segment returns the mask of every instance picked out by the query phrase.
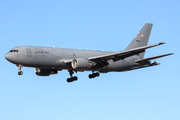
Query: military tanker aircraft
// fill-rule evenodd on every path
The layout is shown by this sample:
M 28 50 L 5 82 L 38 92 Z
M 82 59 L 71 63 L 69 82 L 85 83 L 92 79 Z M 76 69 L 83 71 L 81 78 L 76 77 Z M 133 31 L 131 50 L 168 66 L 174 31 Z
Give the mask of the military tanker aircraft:
M 100 76 L 100 73 L 117 72 L 128 71 L 148 67 L 159 65 L 156 61 L 151 62 L 151 60 L 170 55 L 174 54 L 172 53 L 167 54 L 146 58 L 144 56 L 146 49 L 164 44 L 164 42 L 160 42 L 155 44 L 147 45 L 152 27 L 153 24 L 147 22 L 144 26 L 128 46 L 124 51 L 113 52 L 88 50 L 72 49 L 62 48 L 48 47 L 26 46 L 22 46 L 16 47 L 10 50 L 5 56 L 8 61 L 16 65 L 19 71 L 17 75 L 22 75 L 23 73 L 21 70 L 22 67 L 31 67 L 35 68 L 36 75 L 41 76 L 47 76 L 55 74 L 62 70 L 66 70 L 70 73 L 70 78 L 67 78 L 67 82 L 72 82 L 77 80 L 78 78 L 77 76 L 73 76 L 74 72 L 92 71 L 92 74 L 89 74 L 89 79 L 94 78 Z

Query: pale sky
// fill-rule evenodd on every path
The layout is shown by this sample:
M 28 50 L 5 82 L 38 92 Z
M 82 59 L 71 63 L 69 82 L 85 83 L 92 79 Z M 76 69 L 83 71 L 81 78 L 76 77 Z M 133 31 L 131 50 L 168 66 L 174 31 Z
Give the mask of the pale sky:
M 180 57 L 179 53 L 180 49 L 180 41 L 179 37 L 180 29 L 180 0 L 150 0 L 146 1 L 138 0 L 125 0 L 127 1 L 113 0 L 110 1 L 106 0 L 69 0 L 65 1 L 55 0 L 15 0 L 0 0 L 0 30 L 1 52 L 0 50 L 1 62 L 0 89 L 0 120 L 92 120 L 180 120 L 180 69 L 179 65 Z M 164 42 L 167 44 L 148 49 L 144 57 L 149 57 L 169 53 L 176 53 L 173 55 L 155 60 L 162 65 L 126 72 L 122 72 L 102 74 L 99 78 L 91 79 L 87 78 L 90 72 L 79 72 L 75 75 L 79 78 L 77 82 L 67 83 L 66 80 L 69 76 L 68 71 L 61 71 L 56 75 L 45 77 L 36 76 L 34 68 L 22 67 L 24 74 L 18 77 L 18 71 L 15 65 L 7 61 L 4 57 L 9 50 L 17 46 L 27 45 L 53 47 L 59 47 L 95 50 L 114 51 L 114 52 L 124 50 L 144 25 L 146 23 L 153 23 L 149 44 Z

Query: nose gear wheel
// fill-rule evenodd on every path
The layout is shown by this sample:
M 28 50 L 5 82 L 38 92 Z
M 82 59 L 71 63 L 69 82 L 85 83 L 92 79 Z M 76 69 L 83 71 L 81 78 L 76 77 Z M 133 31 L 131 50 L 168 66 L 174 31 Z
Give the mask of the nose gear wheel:
M 18 75 L 22 75 L 23 73 L 21 70 L 21 67 L 22 69 L 23 65 L 19 64 L 15 66 L 19 69 L 17 70 L 20 70 L 18 73 Z
M 24 72 L 20 71 L 19 70 L 18 75 L 22 75 L 23 73 Z

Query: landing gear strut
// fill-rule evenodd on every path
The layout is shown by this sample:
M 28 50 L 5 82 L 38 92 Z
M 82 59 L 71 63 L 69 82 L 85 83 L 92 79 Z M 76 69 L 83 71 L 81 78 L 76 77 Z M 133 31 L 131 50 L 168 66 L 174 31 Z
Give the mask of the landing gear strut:
M 19 68 L 17 69 L 20 70 L 18 73 L 18 75 L 22 75 L 23 73 L 21 70 L 21 67 L 24 67 L 20 64 L 15 67 Z
M 99 77 L 100 75 L 98 72 L 96 73 L 89 74 L 89 78 L 91 79 L 92 78 Z
M 69 83 L 70 82 L 77 81 L 78 79 L 78 77 L 76 76 L 73 77 L 72 75 L 74 74 L 73 70 L 68 70 L 69 74 L 70 74 L 70 78 L 67 78 L 67 82 Z

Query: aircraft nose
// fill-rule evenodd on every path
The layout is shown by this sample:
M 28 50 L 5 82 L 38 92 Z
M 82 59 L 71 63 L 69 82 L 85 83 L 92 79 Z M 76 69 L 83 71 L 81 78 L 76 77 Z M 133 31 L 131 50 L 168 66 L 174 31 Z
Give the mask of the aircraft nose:
M 8 52 L 5 56 L 5 58 L 9 61 L 10 60 L 10 56 Z

